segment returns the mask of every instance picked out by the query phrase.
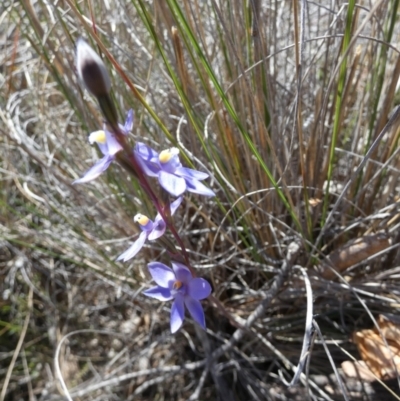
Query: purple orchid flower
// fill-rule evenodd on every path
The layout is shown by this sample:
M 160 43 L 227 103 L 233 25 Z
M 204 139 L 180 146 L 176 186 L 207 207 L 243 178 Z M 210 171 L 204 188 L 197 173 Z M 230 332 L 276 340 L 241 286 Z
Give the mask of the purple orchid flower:
M 117 258 L 117 261 L 121 260 L 125 262 L 134 257 L 141 249 L 146 241 L 147 240 L 153 241 L 161 237 L 165 232 L 166 228 L 166 224 L 160 214 L 156 215 L 154 222 L 146 216 L 141 214 L 137 214 L 134 218 L 134 221 L 138 223 L 142 231 L 138 238 L 131 247 L 130 247 Z M 171 216 L 173 215 L 181 203 L 184 197 L 180 197 L 170 204 L 170 208 Z
M 172 148 L 165 150 L 158 154 L 155 150 L 143 143 L 138 142 L 135 147 L 134 152 L 136 159 L 142 168 L 145 174 L 152 177 L 157 177 L 160 184 L 167 192 L 174 196 L 181 196 L 187 189 L 187 191 L 207 196 L 215 196 L 214 192 L 199 181 L 208 177 L 207 173 L 183 167 L 179 159 L 179 148 Z
M 90 144 L 97 143 L 98 146 L 104 157 L 97 161 L 81 178 L 74 181 L 73 184 L 86 183 L 96 178 L 104 172 L 115 158 L 117 153 L 123 148 L 116 139 L 115 136 L 104 127 L 104 130 L 96 131 L 89 135 L 89 140 Z M 133 113 L 132 109 L 128 111 L 126 120 L 124 125 L 119 124 L 121 132 L 126 135 L 132 130 L 133 124 Z
M 148 266 L 149 271 L 157 286 L 149 289 L 143 292 L 144 295 L 163 301 L 174 300 L 171 310 L 171 320 L 170 322 L 171 332 L 174 333 L 181 327 L 184 319 L 184 307 L 185 305 L 194 320 L 204 329 L 206 328 L 205 323 L 205 318 L 203 309 L 199 301 L 208 297 L 211 292 L 211 286 L 204 278 L 194 278 L 188 268 L 184 265 L 176 262 L 172 262 L 173 270 L 167 266 L 159 262 L 150 262 Z

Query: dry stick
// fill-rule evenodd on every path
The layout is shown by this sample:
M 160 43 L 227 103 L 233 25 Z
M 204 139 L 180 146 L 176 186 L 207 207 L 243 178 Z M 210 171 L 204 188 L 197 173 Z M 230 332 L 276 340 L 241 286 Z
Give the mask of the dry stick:
M 223 345 L 211 354 L 211 359 L 216 359 L 231 348 L 234 344 L 240 340 L 257 319 L 261 317 L 271 302 L 276 296 L 283 284 L 285 279 L 296 260 L 300 251 L 299 243 L 293 242 L 289 244 L 286 258 L 283 263 L 280 271 L 271 286 L 270 290 L 266 293 L 265 297 L 257 307 L 250 315 L 247 319 L 242 328 L 236 330 L 229 342 Z
M 307 359 L 306 365 L 305 367 L 305 371 L 304 375 L 306 379 L 305 384 L 305 388 L 306 394 L 312 395 L 310 387 L 311 387 L 310 382 L 310 369 L 311 357 Z M 313 330 L 313 332 L 312 336 L 310 340 L 309 354 L 311 355 L 313 350 L 316 336 L 317 335 L 315 330 Z
M 290 383 L 284 382 L 289 388 L 296 385 L 300 378 L 301 374 L 309 356 L 309 350 L 313 329 L 313 297 L 311 284 L 306 271 L 302 266 L 295 266 L 300 270 L 303 275 L 305 283 L 307 299 L 307 312 L 306 317 L 305 332 L 302 349 L 299 362 L 294 376 Z
M 8 368 L 6 376 L 4 380 L 3 387 L 0 396 L 0 401 L 4 401 L 7 389 L 16 360 L 22 347 L 27 330 L 30 319 L 33 302 L 32 303 L 33 297 L 33 290 L 30 286 L 28 297 L 28 308 L 29 310 L 25 318 L 22 330 L 15 350 L 12 359 Z
M 137 396 L 156 384 L 162 383 L 162 382 L 166 380 L 171 376 L 169 375 L 165 375 L 161 376 L 158 376 L 152 379 L 146 381 L 142 384 L 136 388 L 132 396 L 133 398 L 130 397 L 129 400 L 134 400 Z
M 195 401 L 199 399 L 201 391 L 204 385 L 206 377 L 207 377 L 209 370 L 207 365 L 204 369 L 199 381 L 198 385 L 195 390 L 189 398 L 188 401 Z

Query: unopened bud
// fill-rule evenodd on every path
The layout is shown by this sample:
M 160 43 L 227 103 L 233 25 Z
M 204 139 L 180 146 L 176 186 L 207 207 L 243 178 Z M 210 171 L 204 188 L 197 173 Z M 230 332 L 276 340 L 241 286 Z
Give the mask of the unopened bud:
M 118 115 L 113 101 L 110 95 L 111 83 L 106 67 L 99 56 L 87 43 L 83 38 L 78 38 L 76 45 L 76 66 L 79 78 L 83 83 L 88 91 L 97 98 L 101 109 L 106 120 L 114 130 L 118 128 Z
M 99 56 L 88 44 L 83 38 L 79 38 L 76 43 L 76 66 L 79 77 L 84 84 L 87 90 L 92 93 L 96 97 L 106 96 L 110 92 L 111 84 L 110 79 L 106 68 L 103 62 Z

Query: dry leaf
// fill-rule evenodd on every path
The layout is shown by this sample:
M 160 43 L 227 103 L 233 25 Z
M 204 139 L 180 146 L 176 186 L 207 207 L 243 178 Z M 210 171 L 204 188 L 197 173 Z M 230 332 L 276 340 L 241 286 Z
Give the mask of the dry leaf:
M 312 198 L 310 199 L 309 200 L 309 204 L 312 206 L 310 207 L 315 207 L 321 203 L 322 201 L 322 199 L 316 198 Z
M 372 382 L 376 380 L 376 377 L 372 374 L 370 370 L 364 361 L 344 361 L 341 365 L 343 372 L 347 378 L 356 379 L 360 380 L 364 382 Z
M 333 266 L 338 272 L 342 272 L 347 268 L 354 265 L 391 246 L 391 239 L 386 234 L 380 233 L 373 235 L 369 235 L 350 241 L 340 248 L 330 253 L 327 257 L 327 261 L 322 264 L 319 269 L 323 278 L 328 279 L 333 279 L 335 275 L 329 266 Z
M 365 363 L 374 374 L 380 379 L 384 380 L 397 377 L 400 370 L 400 344 L 399 335 L 400 326 L 382 315 L 378 319 L 378 324 L 380 329 L 386 340 L 387 344 L 384 341 L 376 328 L 373 330 L 363 330 L 353 333 L 353 340 L 356 344 L 362 358 Z
M 400 317 L 391 317 L 389 320 L 389 317 L 383 315 L 379 315 L 377 322 L 380 329 L 383 335 L 386 339 L 394 342 L 400 350 Z M 374 330 L 378 333 L 377 329 Z

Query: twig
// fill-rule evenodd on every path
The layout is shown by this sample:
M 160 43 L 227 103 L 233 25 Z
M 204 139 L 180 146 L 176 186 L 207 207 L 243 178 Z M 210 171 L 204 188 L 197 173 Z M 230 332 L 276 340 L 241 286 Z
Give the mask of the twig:
M 201 376 L 199 380 L 199 382 L 195 390 L 189 398 L 188 401 L 195 401 L 199 399 L 200 393 L 202 388 L 203 388 L 205 380 L 207 376 L 209 371 L 208 367 L 205 367 Z
M 16 360 L 19 354 L 24 341 L 30 319 L 33 302 L 32 303 L 33 297 L 33 290 L 30 286 L 28 297 L 28 312 L 25 318 L 21 334 L 8 369 L 5 377 L 2 390 L 0 396 L 0 401 L 4 401 L 7 389 Z
M 294 266 L 299 269 L 303 275 L 305 283 L 307 300 L 307 311 L 305 328 L 305 332 L 302 349 L 299 362 L 294 376 L 290 383 L 284 383 L 291 387 L 296 385 L 299 380 L 301 374 L 309 356 L 309 351 L 313 329 L 313 297 L 311 284 L 306 271 L 303 267 L 299 266 Z
M 150 387 L 163 382 L 164 381 L 169 378 L 170 375 L 162 375 L 146 381 L 144 383 L 137 387 L 132 396 L 134 397 L 130 397 L 127 401 L 131 400 L 130 399 L 134 400 L 136 396 L 137 396 L 145 391 Z

